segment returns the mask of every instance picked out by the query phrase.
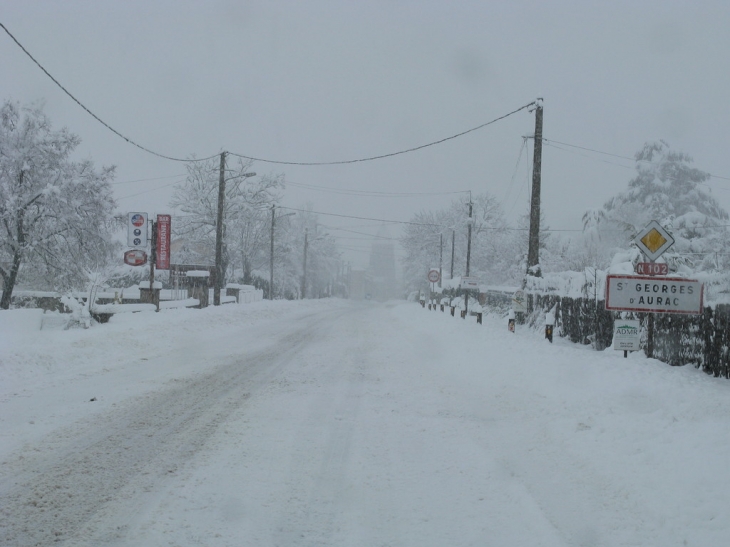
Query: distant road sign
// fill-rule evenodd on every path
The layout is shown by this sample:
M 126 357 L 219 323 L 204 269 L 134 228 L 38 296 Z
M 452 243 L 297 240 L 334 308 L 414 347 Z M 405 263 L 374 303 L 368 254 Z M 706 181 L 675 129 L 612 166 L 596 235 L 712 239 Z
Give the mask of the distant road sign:
M 460 288 L 474 290 L 479 288 L 479 279 L 475 277 L 462 277 L 460 283 Z
M 667 313 L 701 314 L 703 306 L 703 285 L 699 281 L 682 278 L 632 276 L 628 275 L 608 275 L 606 279 L 606 295 L 605 306 L 607 310 Z
M 440 279 L 440 275 L 439 270 L 433 269 L 428 272 L 428 276 L 427 277 L 429 282 L 433 283 L 437 283 Z

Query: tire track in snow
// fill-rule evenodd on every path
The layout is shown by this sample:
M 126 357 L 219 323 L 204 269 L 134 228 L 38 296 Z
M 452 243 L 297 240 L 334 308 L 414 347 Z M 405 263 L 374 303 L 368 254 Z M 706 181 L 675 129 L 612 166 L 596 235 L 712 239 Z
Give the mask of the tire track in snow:
M 181 381 L 180 385 L 144 396 L 96 418 L 89 424 L 71 426 L 49 436 L 35 446 L 30 447 L 0 463 L 0 544 L 24 546 L 69 545 L 109 545 L 119 543 L 123 538 L 127 525 L 143 507 L 153 501 L 168 479 L 206 447 L 206 442 L 229 415 L 244 404 L 250 392 L 264 386 L 285 367 L 293 355 L 307 345 L 324 323 L 345 312 L 336 310 L 310 316 L 304 326 L 292 332 L 283 332 L 269 349 L 218 366 L 209 373 Z
M 309 436 L 310 429 L 306 427 L 293 444 L 299 453 L 313 452 L 317 455 L 308 462 L 310 473 L 309 480 L 302 482 L 294 476 L 290 481 L 298 485 L 296 503 L 279 515 L 272 543 L 279 546 L 310 545 L 334 545 L 339 543 L 334 540 L 342 530 L 340 524 L 348 508 L 347 492 L 348 488 L 347 471 L 354 431 L 356 427 L 370 349 L 368 344 L 373 342 L 371 335 L 362 331 L 362 322 L 349 322 L 338 326 L 337 332 L 330 331 L 327 335 L 338 340 L 348 340 L 347 347 L 338 349 L 340 359 L 334 360 L 316 372 L 319 379 L 327 382 L 327 391 L 319 394 L 311 406 L 307 418 L 307 423 L 321 423 L 325 429 L 321 446 Z M 343 390 L 341 383 L 347 383 Z

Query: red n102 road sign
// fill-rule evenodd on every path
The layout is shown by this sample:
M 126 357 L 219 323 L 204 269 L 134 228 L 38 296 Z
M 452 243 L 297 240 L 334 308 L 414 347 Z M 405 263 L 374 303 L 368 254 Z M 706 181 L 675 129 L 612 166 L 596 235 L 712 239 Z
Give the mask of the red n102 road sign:
M 440 278 L 440 274 L 438 270 L 433 269 L 428 272 L 428 279 L 431 283 L 435 283 L 438 282 Z
M 637 274 L 642 275 L 667 275 L 669 272 L 668 264 L 662 263 L 641 262 L 636 265 L 635 270 Z

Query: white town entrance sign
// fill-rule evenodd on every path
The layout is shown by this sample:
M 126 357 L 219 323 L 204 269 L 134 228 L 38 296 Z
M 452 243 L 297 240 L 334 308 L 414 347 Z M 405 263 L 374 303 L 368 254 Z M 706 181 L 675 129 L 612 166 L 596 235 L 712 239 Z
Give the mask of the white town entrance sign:
M 606 310 L 646 312 L 694 314 L 701 314 L 703 306 L 703 286 L 701 282 L 685 278 L 647 277 L 627 275 L 608 275 L 606 279 Z

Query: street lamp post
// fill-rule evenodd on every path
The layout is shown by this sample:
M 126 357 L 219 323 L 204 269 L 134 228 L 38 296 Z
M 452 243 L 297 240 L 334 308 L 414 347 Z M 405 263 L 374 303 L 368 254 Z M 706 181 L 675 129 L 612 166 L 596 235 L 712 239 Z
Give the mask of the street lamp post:
M 307 261 L 308 239 L 308 228 L 305 228 L 304 246 L 303 265 L 303 272 L 301 292 L 301 298 L 304 299 L 306 294 L 306 288 L 307 266 Z
M 269 299 L 272 300 L 274 299 L 274 244 L 275 222 L 275 208 L 276 208 L 275 204 L 272 204 L 271 209 L 271 227 L 270 250 L 270 274 L 269 295 Z M 295 215 L 297 213 L 289 213 L 278 218 L 282 218 Z
M 308 228 L 305 228 L 304 248 L 303 265 L 303 271 L 301 293 L 301 298 L 304 299 L 306 295 L 307 275 L 307 265 L 308 241 Z M 323 239 L 322 235 L 315 237 L 313 241 L 319 241 Z M 315 226 L 315 236 L 317 231 Z

